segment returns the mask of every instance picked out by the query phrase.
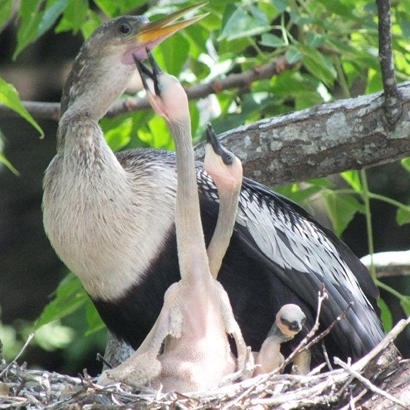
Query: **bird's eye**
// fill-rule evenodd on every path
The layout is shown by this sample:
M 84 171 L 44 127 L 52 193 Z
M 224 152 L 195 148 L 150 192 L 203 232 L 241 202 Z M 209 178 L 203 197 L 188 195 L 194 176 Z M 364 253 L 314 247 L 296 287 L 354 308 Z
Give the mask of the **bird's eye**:
M 126 36 L 131 33 L 131 31 L 132 29 L 130 24 L 126 22 L 122 22 L 119 26 L 119 28 L 118 29 L 120 34 Z

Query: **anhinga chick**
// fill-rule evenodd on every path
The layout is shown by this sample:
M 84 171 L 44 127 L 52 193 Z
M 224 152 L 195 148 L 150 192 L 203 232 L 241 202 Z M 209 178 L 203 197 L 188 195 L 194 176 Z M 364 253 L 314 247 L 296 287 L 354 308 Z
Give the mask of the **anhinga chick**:
M 122 381 L 136 386 L 150 382 L 154 388 L 162 388 L 164 392 L 176 390 L 182 392 L 206 390 L 217 386 L 228 375 L 245 365 L 247 350 L 238 325 L 235 321 L 228 297 L 221 284 L 213 278 L 210 272 L 200 216 L 199 201 L 191 136 L 190 116 L 186 93 L 176 78 L 161 71 L 150 55 L 153 72 L 136 60 L 152 108 L 165 119 L 175 143 L 177 166 L 176 234 L 181 280 L 169 287 L 164 296 L 164 303 L 156 323 L 138 350 L 128 359 L 116 368 L 103 373 L 99 382 Z M 223 174 L 222 162 L 217 170 L 213 164 L 219 163 L 214 153 L 208 151 L 209 170 L 219 174 L 221 182 L 226 181 L 226 190 L 237 189 L 242 179 L 242 172 L 239 160 L 233 165 L 235 171 L 238 165 L 240 169 L 232 174 L 228 171 Z M 231 351 L 227 334 L 232 335 L 236 343 L 238 354 L 237 362 Z M 225 248 L 222 253 L 226 252 L 227 242 L 223 241 Z M 232 214 L 236 213 L 236 202 Z M 218 237 L 213 239 L 218 245 Z
M 281 344 L 294 338 L 302 329 L 306 317 L 300 307 L 294 304 L 286 304 L 277 313 L 275 322 L 269 332 L 267 337 L 263 343 L 259 352 L 255 354 L 255 363 L 256 367 L 254 375 L 268 373 L 281 366 L 284 361 L 284 357 L 280 351 Z M 309 371 L 310 361 L 310 355 L 308 352 L 299 357 L 299 361 L 295 358 L 294 363 L 298 368 L 298 372 L 304 374 Z

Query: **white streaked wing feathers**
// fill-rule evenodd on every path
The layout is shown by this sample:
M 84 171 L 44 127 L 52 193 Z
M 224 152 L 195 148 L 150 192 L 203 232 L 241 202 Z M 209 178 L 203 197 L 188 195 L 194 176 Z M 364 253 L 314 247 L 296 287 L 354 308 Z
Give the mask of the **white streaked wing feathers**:
M 241 204 L 238 214 L 237 222 L 248 229 L 259 249 L 270 259 L 284 269 L 288 270 L 293 269 L 303 273 L 308 272 L 317 276 L 326 278 L 337 287 L 343 282 L 347 283 L 354 299 L 359 300 L 371 306 L 365 295 L 364 295 L 356 278 L 347 265 L 341 258 L 335 246 L 323 233 L 319 228 L 299 215 L 291 215 L 297 220 L 297 224 L 292 223 L 290 213 L 277 204 L 272 202 L 268 203 L 262 196 L 257 199 L 251 197 L 250 192 L 243 188 L 241 195 Z M 341 274 L 345 280 L 341 281 Z

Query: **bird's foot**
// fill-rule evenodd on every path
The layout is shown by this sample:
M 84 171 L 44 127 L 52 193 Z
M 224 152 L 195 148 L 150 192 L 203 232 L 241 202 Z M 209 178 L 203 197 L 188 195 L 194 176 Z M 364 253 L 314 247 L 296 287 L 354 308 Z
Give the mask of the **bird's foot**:
M 143 386 L 147 384 L 157 377 L 158 377 L 161 371 L 161 363 L 156 358 L 149 354 L 144 353 L 140 354 L 135 353 L 130 358 L 120 365 L 113 369 L 105 370 L 100 376 L 98 380 L 98 384 L 105 385 L 120 382 L 128 384 L 134 387 Z
M 244 380 L 252 377 L 255 369 L 255 363 L 253 355 L 250 347 L 247 347 L 245 360 L 243 362 L 242 366 L 240 366 L 238 357 L 238 370 L 235 372 L 230 374 L 223 378 L 220 384 L 221 386 L 234 383 L 235 382 Z

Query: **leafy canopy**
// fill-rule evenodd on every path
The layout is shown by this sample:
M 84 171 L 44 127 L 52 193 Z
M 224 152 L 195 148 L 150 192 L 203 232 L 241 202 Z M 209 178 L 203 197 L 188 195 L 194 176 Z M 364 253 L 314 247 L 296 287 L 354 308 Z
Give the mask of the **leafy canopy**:
M 205 122 L 211 119 L 218 133 L 246 123 L 354 95 L 379 91 L 382 87 L 378 61 L 377 10 L 374 0 L 258 0 L 210 0 L 204 10 L 211 12 L 207 18 L 170 38 L 157 48 L 154 53 L 157 60 L 162 67 L 188 84 L 198 83 L 240 72 L 265 64 L 282 55 L 296 66 L 275 77 L 250 84 L 249 89 L 224 91 L 203 101 L 190 103 L 194 140 L 198 141 L 202 135 Z M 85 40 L 102 21 L 125 14 L 145 14 L 152 20 L 195 2 L 191 0 L 183 3 L 165 2 L 148 9 L 149 0 L 46 0 L 22 1 L 18 13 L 19 25 L 14 58 L 47 31 L 81 33 Z M 410 223 L 410 207 L 368 191 L 365 171 L 349 171 L 342 174 L 348 189 L 339 190 L 326 179 L 317 179 L 280 188 L 279 191 L 306 206 L 313 196 L 323 195 L 336 234 L 340 236 L 357 213 L 366 214 L 368 223 L 368 233 L 371 237 L 370 199 L 386 201 L 397 208 L 397 224 Z M 158 148 L 173 149 L 172 140 L 163 121 L 148 110 L 103 120 L 102 125 L 108 142 L 113 149 L 153 146 Z M 66 316 L 82 306 L 86 306 L 90 331 L 101 328 L 101 323 L 94 308 L 73 276 L 69 276 L 58 288 L 56 297 L 44 311 L 37 326 Z M 394 59 L 398 81 L 410 79 L 409 43 L 410 31 L 410 0 L 397 1 L 392 11 Z M 19 113 L 41 132 L 37 124 L 23 107 L 13 86 L 0 79 L 0 100 Z M 11 15 L 13 0 L 4 0 L 0 6 L 0 26 Z M 380 302 L 386 328 L 391 327 L 391 315 L 385 303 Z M 403 309 L 410 314 L 410 298 L 399 294 Z M 410 172 L 410 161 L 402 160 L 403 167 Z M 13 169 L 4 157 L 0 155 L 0 160 Z

